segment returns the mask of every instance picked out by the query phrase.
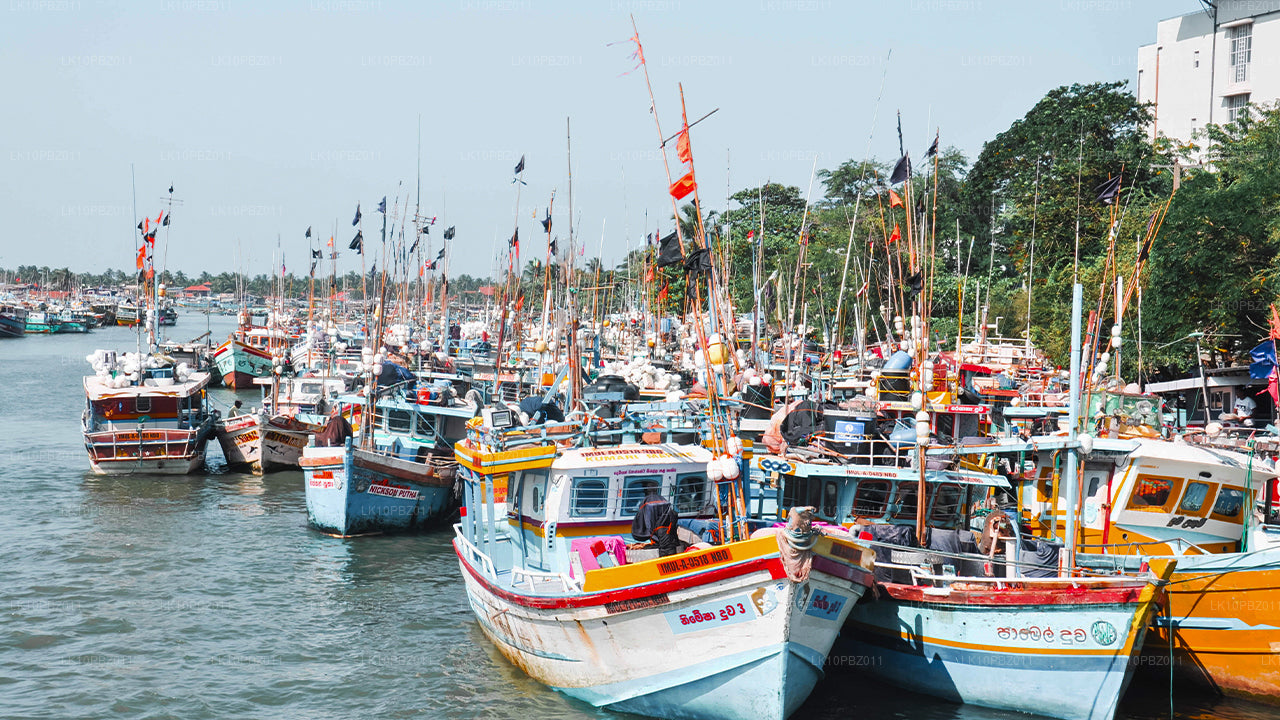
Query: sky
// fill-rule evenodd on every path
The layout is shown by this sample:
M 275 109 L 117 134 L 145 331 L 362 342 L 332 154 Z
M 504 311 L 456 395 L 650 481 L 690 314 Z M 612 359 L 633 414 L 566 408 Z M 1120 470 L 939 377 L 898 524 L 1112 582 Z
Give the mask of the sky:
M 322 242 L 336 236 L 339 273 L 360 268 L 360 257 L 348 249 L 356 204 L 361 204 L 369 265 L 380 248 L 379 200 L 387 195 L 389 221 L 399 228 L 407 208 L 438 219 L 428 239 L 434 252 L 447 225 L 458 228 L 449 250 L 449 274 L 489 275 L 518 222 L 524 261 L 546 254 L 539 219 L 554 195 L 553 228 L 563 247 L 572 208 L 575 234 L 588 256 L 614 264 L 655 229 L 670 231 L 671 203 L 644 75 L 631 57 L 631 16 L 635 16 L 664 136 L 680 129 L 680 84 L 691 120 L 717 111 L 692 129 L 691 142 L 703 208 L 724 210 L 728 193 L 778 181 L 808 194 L 812 172 L 868 155 L 891 162 L 899 155 L 895 113 L 900 112 L 906 149 L 918 157 L 937 134 L 974 160 L 986 142 L 1025 114 L 1047 91 L 1063 84 L 1135 79 L 1138 46 L 1154 41 L 1157 20 L 1200 10 L 1198 0 L 746 0 L 731 3 L 682 0 L 421 0 L 139 0 L 3 0 L 0 23 L 0 268 L 30 264 L 95 272 L 134 265 L 138 219 L 168 209 L 168 187 L 174 187 L 172 221 L 158 248 L 156 264 L 186 273 L 271 272 L 281 253 L 290 272 L 306 273 L 308 226 Z M 525 156 L 524 185 L 512 184 L 512 169 Z

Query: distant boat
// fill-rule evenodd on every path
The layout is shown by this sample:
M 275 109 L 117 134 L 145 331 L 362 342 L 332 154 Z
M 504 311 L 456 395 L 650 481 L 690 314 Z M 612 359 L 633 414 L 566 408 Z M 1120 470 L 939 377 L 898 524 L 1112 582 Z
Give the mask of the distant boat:
M 322 431 L 327 419 L 328 401 L 346 389 L 346 383 L 342 378 L 282 378 L 277 389 L 267 391 L 261 412 L 230 417 L 217 422 L 215 432 L 228 466 L 248 467 L 253 473 L 263 473 L 281 469 L 297 469 L 310 435 Z
M 183 366 L 176 367 L 156 356 L 127 354 L 122 357 L 101 350 L 90 358 L 98 372 L 83 379 L 87 403 L 82 419 L 82 428 L 92 469 L 95 473 L 113 475 L 139 473 L 188 474 L 203 466 L 206 444 L 213 431 L 215 416 L 204 403 L 205 389 L 210 379 L 207 372 L 187 372 Z
M 26 320 L 28 313 L 26 308 L 14 305 L 0 305 L 0 338 L 7 337 L 21 337 L 25 335 Z
M 139 314 L 137 306 L 122 303 L 116 306 L 115 313 L 115 324 L 122 326 L 136 326 L 139 322 Z
M 260 349 L 232 336 L 225 342 L 216 348 L 213 354 L 213 361 L 222 377 L 223 385 L 234 389 L 243 389 L 252 387 L 254 379 L 269 376 L 272 370 L 272 355 L 265 350 Z
M 61 323 L 56 314 L 49 311 L 39 310 L 29 312 L 26 318 L 25 332 L 29 334 L 49 334 L 59 332 Z

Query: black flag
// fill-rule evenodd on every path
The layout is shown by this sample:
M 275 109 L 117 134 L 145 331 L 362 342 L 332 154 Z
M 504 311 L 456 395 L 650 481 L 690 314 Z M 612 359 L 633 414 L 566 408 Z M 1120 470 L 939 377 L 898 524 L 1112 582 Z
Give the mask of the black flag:
M 444 232 L 443 236 L 445 240 L 453 239 L 455 235 L 455 226 L 451 226 Z
M 378 212 L 385 214 L 386 212 L 386 196 L 384 196 L 380 202 L 378 208 Z
M 166 213 L 163 218 L 162 225 L 164 226 L 168 226 L 170 222 L 170 214 Z
M 446 250 L 442 247 L 438 253 L 436 259 L 436 260 L 440 260 L 441 259 L 445 256 Z
M 143 231 L 143 221 L 139 221 L 137 228 L 139 231 Z
M 312 230 L 311 226 L 309 226 L 306 231 L 305 236 L 305 238 L 311 238 L 312 236 Z
M 361 212 L 359 203 L 358 203 L 354 218 L 352 222 L 352 226 L 358 225 L 361 219 Z
M 314 278 L 315 274 L 315 270 L 318 262 L 314 259 L 312 259 L 310 265 L 310 272 L 309 270 L 310 277 Z
M 928 149 L 925 154 L 926 159 L 933 156 L 938 152 L 939 136 L 935 135 L 935 139 L 931 145 Z
M 519 161 L 516 165 L 514 169 L 514 174 L 518 174 L 522 172 L 525 168 L 525 157 L 526 156 L 522 155 Z
M 410 254 L 414 253 L 419 242 L 420 235 L 415 237 L 415 240 L 410 247 L 407 252 Z
M 349 249 L 355 250 L 361 254 L 362 254 L 362 246 L 363 240 L 362 231 L 358 231 L 356 235 L 349 245 Z
M 557 253 L 557 239 L 553 238 L 549 245 L 550 250 L 550 254 L 554 257 Z
M 541 223 L 545 232 L 549 233 L 551 229 L 552 225 L 552 220 L 548 209 L 545 219 L 542 220 Z
M 172 194 L 174 192 L 174 188 L 172 184 L 171 183 L 168 190 L 169 194 Z
M 518 248 L 518 242 L 519 244 L 518 235 L 518 227 L 513 234 L 513 235 L 509 241 L 509 246 Z
M 894 168 L 889 179 L 889 184 L 897 184 L 906 180 L 910 173 L 910 163 L 909 154 L 904 154 L 897 163 Z
M 711 265 L 710 250 L 706 248 L 700 248 L 693 251 L 685 260 L 685 266 L 686 274 L 693 277 L 703 273 L 709 273 L 711 270 Z
M 322 258 L 322 251 L 318 249 L 313 249 L 315 250 L 311 250 L 311 258 L 316 259 Z
M 677 233 L 674 232 L 669 235 L 661 239 L 659 245 L 659 252 L 657 260 L 657 267 L 663 267 L 679 263 L 683 260 L 683 256 L 678 239 Z
M 1116 176 L 1106 180 L 1095 188 L 1097 195 L 1097 201 L 1106 204 L 1111 204 L 1115 199 L 1120 191 L 1121 183 L 1121 176 Z

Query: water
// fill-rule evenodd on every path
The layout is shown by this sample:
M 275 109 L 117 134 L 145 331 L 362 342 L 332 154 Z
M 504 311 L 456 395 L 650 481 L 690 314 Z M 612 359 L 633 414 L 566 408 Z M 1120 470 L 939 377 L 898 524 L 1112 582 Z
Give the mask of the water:
M 108 327 L 85 335 L 34 336 L 0 342 L 0 623 L 0 718 L 531 718 L 563 719 L 632 717 L 599 711 L 548 690 L 505 661 L 484 638 L 470 613 L 447 530 L 425 535 L 335 539 L 307 529 L 301 473 L 275 473 L 262 478 L 227 471 L 213 442 L 207 472 L 187 477 L 102 477 L 91 474 L 79 431 L 85 356 L 98 347 L 123 351 L 136 347 L 132 330 Z M 993 720 L 1027 716 L 959 706 L 860 682 L 855 670 L 834 671 L 796 716 L 810 720 L 854 717 Z M 1180 691 L 1177 717 L 1255 720 L 1280 716 L 1280 710 L 1237 701 L 1184 697 Z M 1168 718 L 1167 684 L 1155 676 L 1127 696 L 1122 715 L 1127 720 Z M 206 318 L 188 313 L 170 333 L 183 340 L 206 331 Z M 213 338 L 225 337 L 233 318 L 210 318 Z M 209 394 L 224 409 L 237 395 L 218 388 Z M 256 391 L 238 394 L 249 406 L 257 403 Z

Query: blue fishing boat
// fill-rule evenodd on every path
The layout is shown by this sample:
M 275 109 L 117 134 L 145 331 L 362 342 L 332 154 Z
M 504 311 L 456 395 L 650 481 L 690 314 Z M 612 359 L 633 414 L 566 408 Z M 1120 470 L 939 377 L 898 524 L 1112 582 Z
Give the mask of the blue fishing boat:
M 451 444 L 465 437 L 466 422 L 476 414 L 476 406 L 456 402 L 441 386 L 429 386 L 408 391 L 398 390 L 390 397 L 377 400 L 370 417 L 362 418 L 364 407 L 357 398 L 347 398 L 343 406 L 360 430 L 355 440 L 338 447 L 304 447 L 300 463 L 305 477 L 305 493 L 309 523 L 318 530 L 338 536 L 425 529 L 447 519 L 457 507 L 456 468 Z
M 21 337 L 25 335 L 26 320 L 28 312 L 26 308 L 16 305 L 7 305 L 0 305 L 0 337 Z

